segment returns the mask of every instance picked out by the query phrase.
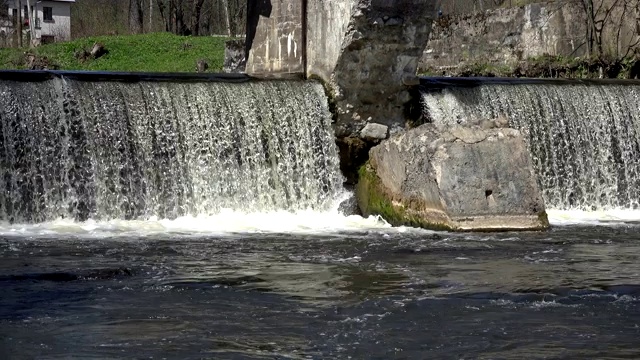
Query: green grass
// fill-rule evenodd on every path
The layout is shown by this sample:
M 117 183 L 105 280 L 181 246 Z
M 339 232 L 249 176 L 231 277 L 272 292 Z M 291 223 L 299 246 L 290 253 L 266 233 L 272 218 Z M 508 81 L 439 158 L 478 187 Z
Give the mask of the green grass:
M 127 71 L 148 72 L 194 72 L 197 60 L 204 59 L 209 63 L 209 72 L 218 72 L 222 70 L 224 55 L 224 43 L 230 38 L 222 37 L 189 37 L 179 36 L 168 33 L 153 33 L 149 34 L 106 36 L 84 38 L 66 42 L 43 45 L 34 49 L 16 48 L 0 49 L 0 69 L 19 69 L 24 68 L 24 52 L 30 52 L 42 57 L 46 57 L 61 70 Z M 74 52 L 83 49 L 89 51 L 95 42 L 103 43 L 109 53 L 99 58 L 82 61 L 75 58 Z

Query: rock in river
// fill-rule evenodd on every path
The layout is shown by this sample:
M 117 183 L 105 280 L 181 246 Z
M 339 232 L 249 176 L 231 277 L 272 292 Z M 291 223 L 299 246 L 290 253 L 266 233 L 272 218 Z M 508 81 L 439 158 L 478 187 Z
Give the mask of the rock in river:
M 360 169 L 358 185 L 356 191 L 359 205 L 364 215 L 377 214 L 382 216 L 393 225 L 405 225 L 444 230 L 465 231 L 541 230 L 549 227 L 543 199 L 536 180 L 529 151 L 519 130 L 508 128 L 498 128 L 484 129 L 479 126 L 457 126 L 439 127 L 433 124 L 426 124 L 391 137 L 371 149 L 369 161 Z

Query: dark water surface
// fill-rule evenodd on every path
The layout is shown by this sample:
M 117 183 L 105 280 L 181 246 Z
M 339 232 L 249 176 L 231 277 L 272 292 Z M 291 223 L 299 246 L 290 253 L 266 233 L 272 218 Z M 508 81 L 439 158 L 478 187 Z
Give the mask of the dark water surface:
M 86 238 L 79 236 L 0 237 L 0 359 L 136 358 L 297 359 L 387 359 L 474 358 L 499 359 L 640 358 L 640 243 L 637 226 L 624 225 L 613 227 L 559 227 L 545 233 L 457 234 L 386 230 L 307 235 L 249 233 L 214 237 L 197 237 L 192 235 Z

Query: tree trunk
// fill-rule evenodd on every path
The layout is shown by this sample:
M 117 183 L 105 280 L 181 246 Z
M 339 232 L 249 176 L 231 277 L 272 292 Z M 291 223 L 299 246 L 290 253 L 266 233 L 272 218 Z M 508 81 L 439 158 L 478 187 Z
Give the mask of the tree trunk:
M 27 4 L 27 15 L 29 19 L 29 45 L 30 47 L 34 46 L 35 42 L 34 41 L 35 37 L 35 33 L 34 29 L 35 19 L 31 10 L 30 0 L 26 0 Z
M 18 29 L 18 46 L 21 47 L 22 47 L 22 1 L 18 0 L 18 20 L 17 18 L 18 23 L 16 28 Z
M 179 35 L 190 35 L 190 31 L 187 27 L 184 20 L 184 5 L 183 1 L 178 1 L 177 4 L 174 4 L 175 10 L 175 33 Z
M 176 32 L 175 21 L 176 5 L 174 0 L 157 0 L 158 7 L 160 15 L 164 22 L 165 27 L 165 31 L 169 32 L 174 33 Z
M 177 33 L 178 26 L 177 13 L 177 5 L 175 1 L 176 0 L 169 0 L 169 31 L 173 33 Z
M 595 25 L 595 17 L 593 4 L 593 0 L 582 0 L 583 8 L 585 12 L 587 24 L 586 25 L 586 35 L 585 33 L 586 38 L 587 50 L 588 56 L 593 56 L 594 48 L 594 41 L 595 31 L 594 33 Z
M 148 32 L 153 32 L 153 0 L 149 0 L 149 21 Z
M 200 20 L 202 9 L 204 2 L 204 0 L 194 0 L 193 6 L 194 5 L 191 18 L 191 29 L 192 35 L 196 36 L 200 35 Z
M 142 32 L 143 28 L 143 15 L 142 0 L 129 0 L 129 26 L 131 33 L 137 34 Z
M 224 18 L 226 26 L 227 36 L 231 37 L 232 35 L 231 27 L 230 22 L 230 16 L 229 5 L 228 0 L 222 0 L 222 2 Z
M 230 27 L 231 27 L 233 35 L 244 34 L 246 33 L 246 5 L 243 6 L 243 2 L 238 0 L 231 0 L 230 10 L 232 10 L 230 17 L 231 21 Z

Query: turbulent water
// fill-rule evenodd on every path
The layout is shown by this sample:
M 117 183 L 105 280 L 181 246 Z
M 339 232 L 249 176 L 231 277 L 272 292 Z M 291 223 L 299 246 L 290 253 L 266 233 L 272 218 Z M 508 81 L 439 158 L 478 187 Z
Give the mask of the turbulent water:
M 529 134 L 543 182 L 548 203 L 567 211 L 549 213 L 557 226 L 548 232 L 462 234 L 440 233 L 388 225 L 383 219 L 341 215 L 335 207 L 343 194 L 327 104 L 321 87 L 315 83 L 291 82 L 214 83 L 79 81 L 60 78 L 39 82 L 0 82 L 0 359 L 452 359 L 632 359 L 640 357 L 640 226 L 624 211 L 613 211 L 614 205 L 633 209 L 635 165 L 630 155 L 636 132 L 621 127 L 634 124 L 638 114 L 590 100 L 581 109 L 593 131 L 587 131 L 567 109 L 578 112 L 577 98 L 553 87 L 499 86 L 452 90 L 424 95 L 433 115 L 448 121 L 505 114 Z M 571 163 L 562 156 L 585 157 L 584 151 L 612 154 L 591 163 Z M 617 101 L 634 107 L 633 97 L 620 88 Z M 596 90 L 575 87 L 586 95 Z M 602 95 L 615 88 L 597 88 Z M 600 150 L 593 142 L 604 141 Z
M 559 210 L 605 211 L 619 209 L 635 210 L 639 208 L 640 194 L 640 93 L 639 85 L 567 83 L 546 82 L 542 83 L 481 84 L 474 86 L 458 86 L 424 92 L 423 99 L 425 110 L 433 121 L 446 124 L 488 119 L 504 116 L 509 120 L 511 126 L 522 130 L 527 138 L 546 203 L 548 208 Z
M 637 359 L 640 355 L 640 251 L 637 226 L 624 225 L 613 227 L 558 227 L 543 233 L 451 234 L 392 228 L 351 231 L 316 231 L 312 234 L 248 233 L 221 236 L 203 235 L 149 234 L 140 227 L 135 235 L 52 232 L 47 235 L 2 235 L 0 243 L 0 359 L 138 359 L 147 358 L 192 359 Z
M 318 83 L 286 81 L 235 83 L 202 82 L 196 83 L 162 82 L 100 82 L 72 80 L 63 78 L 38 82 L 0 81 L 0 219 L 14 223 L 29 223 L 51 221 L 60 218 L 78 220 L 172 219 L 185 216 L 204 216 L 218 214 L 222 211 L 254 212 L 312 210 L 329 210 L 341 191 L 342 179 L 330 124 L 331 119 L 323 89 Z

